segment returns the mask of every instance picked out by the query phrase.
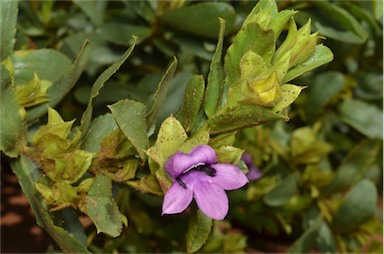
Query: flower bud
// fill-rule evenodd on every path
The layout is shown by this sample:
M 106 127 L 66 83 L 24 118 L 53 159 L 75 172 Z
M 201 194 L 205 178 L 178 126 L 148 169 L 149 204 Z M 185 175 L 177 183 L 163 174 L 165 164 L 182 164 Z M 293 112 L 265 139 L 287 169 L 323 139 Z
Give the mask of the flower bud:
M 290 68 L 299 64 L 303 62 L 308 59 L 309 56 L 314 52 L 317 42 L 318 33 L 310 34 L 310 25 L 311 21 L 309 20 L 306 24 L 297 31 L 297 40 L 293 48 L 292 48 L 290 60 L 289 67 Z
M 276 72 L 273 72 L 272 74 L 265 78 L 248 79 L 242 84 L 242 88 L 240 102 L 247 104 L 256 104 L 265 107 L 270 107 L 274 105 L 281 98 L 282 94 L 281 88 L 277 78 Z

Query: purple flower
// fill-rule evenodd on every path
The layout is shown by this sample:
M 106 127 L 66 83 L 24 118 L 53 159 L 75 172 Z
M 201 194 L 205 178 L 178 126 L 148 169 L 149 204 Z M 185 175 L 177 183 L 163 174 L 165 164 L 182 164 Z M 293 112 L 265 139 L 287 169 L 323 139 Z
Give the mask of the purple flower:
M 168 174 L 174 181 L 172 185 L 165 195 L 162 208 L 162 214 L 173 214 L 180 213 L 188 207 L 194 197 L 197 204 L 201 211 L 211 218 L 218 220 L 222 220 L 227 214 L 229 209 L 228 198 L 224 190 L 232 190 L 240 188 L 246 184 L 248 180 L 244 173 L 236 166 L 231 164 L 216 164 L 216 155 L 214 150 L 208 145 L 201 145 L 196 147 L 188 154 L 178 152 L 169 158 L 165 164 L 165 168 Z
M 242 156 L 242 158 L 241 158 L 245 163 L 247 166 L 249 170 L 250 171 L 246 174 L 247 178 L 251 181 L 254 181 L 262 177 L 262 173 L 259 169 L 254 166 L 252 156 L 249 154 L 245 152 Z

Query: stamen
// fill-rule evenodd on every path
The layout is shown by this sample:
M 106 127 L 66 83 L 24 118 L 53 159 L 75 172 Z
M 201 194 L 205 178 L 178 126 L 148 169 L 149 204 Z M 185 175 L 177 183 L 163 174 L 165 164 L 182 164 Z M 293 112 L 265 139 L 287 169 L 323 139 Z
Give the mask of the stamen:
M 216 170 L 206 165 L 199 165 L 194 168 L 194 169 L 201 172 L 205 173 L 207 175 L 212 177 L 215 176 L 216 172 Z
M 177 178 L 176 180 L 180 186 L 184 188 L 185 189 L 187 189 L 187 186 L 186 185 L 181 179 Z

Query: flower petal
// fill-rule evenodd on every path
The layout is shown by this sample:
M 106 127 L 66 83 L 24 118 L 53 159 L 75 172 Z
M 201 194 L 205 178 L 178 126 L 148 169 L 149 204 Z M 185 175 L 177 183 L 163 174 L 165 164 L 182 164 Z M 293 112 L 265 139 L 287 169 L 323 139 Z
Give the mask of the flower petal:
M 204 164 L 214 164 L 216 161 L 216 155 L 214 150 L 210 146 L 206 145 L 200 145 L 191 150 L 190 154 L 186 154 L 181 152 L 177 152 L 168 159 L 164 166 L 168 174 L 171 178 L 175 179 L 183 173 L 186 173 L 190 169 L 196 166 Z
M 194 165 L 194 163 L 195 163 L 193 159 L 190 155 L 182 153 L 183 152 L 177 152 L 169 158 L 166 162 L 164 166 L 168 174 L 171 178 L 175 179 L 179 176 L 186 170 Z
M 216 163 L 216 154 L 214 150 L 214 149 L 207 145 L 200 145 L 191 150 L 190 155 L 193 159 L 195 162 L 195 164 L 199 164 L 199 165 L 203 164 L 207 164 L 210 165 Z
M 213 177 L 211 177 L 211 181 L 215 184 L 226 190 L 231 190 L 238 189 L 242 187 L 247 183 L 248 183 L 248 179 L 244 173 L 236 166 L 231 164 L 214 164 L 216 165 L 211 165 L 210 167 L 215 169 L 217 174 Z
M 172 186 L 170 188 L 166 193 L 164 197 L 162 208 L 162 215 L 165 214 L 173 214 L 180 213 L 186 209 L 189 205 L 191 202 L 193 197 L 193 193 L 192 189 L 187 187 L 186 189 L 181 186 L 176 182 L 174 182 Z
M 189 182 L 188 178 L 195 174 L 198 174 L 198 179 L 195 179 L 195 184 L 193 184 L 193 191 L 196 202 L 201 211 L 209 217 L 218 220 L 223 220 L 227 214 L 229 209 L 228 198 L 224 190 L 220 187 L 205 180 L 212 177 L 207 176 L 200 172 L 191 172 L 187 174 L 186 181 Z
M 246 175 L 247 177 L 250 181 L 254 181 L 262 177 L 262 172 L 260 170 L 253 166 L 251 166 L 250 168 L 249 166 L 249 171 Z

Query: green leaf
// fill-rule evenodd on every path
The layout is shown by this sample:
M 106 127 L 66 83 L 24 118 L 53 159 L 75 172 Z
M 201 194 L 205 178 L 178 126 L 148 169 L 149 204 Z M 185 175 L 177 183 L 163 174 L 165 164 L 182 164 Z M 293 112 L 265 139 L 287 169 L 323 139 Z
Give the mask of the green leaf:
M 124 54 L 109 67 L 99 76 L 93 85 L 91 91 L 90 97 L 87 108 L 83 114 L 81 120 L 81 124 L 80 128 L 83 134 L 84 135 L 89 127 L 90 122 L 91 122 L 93 107 L 93 101 L 99 94 L 100 89 L 104 86 L 105 82 L 107 82 L 113 74 L 117 72 L 117 71 L 130 55 L 132 52 L 135 46 L 136 38 L 134 38 L 134 43 L 126 50 Z
M 53 82 L 55 82 L 70 69 L 71 65 L 70 59 L 65 55 L 57 50 L 51 49 L 40 49 L 36 50 L 19 50 L 14 52 L 12 56 L 12 60 L 14 65 L 15 71 L 15 85 L 25 84 L 34 78 L 35 72 L 41 80 L 47 80 Z
M 302 127 L 297 129 L 292 133 L 291 140 L 291 155 L 293 163 L 302 164 L 306 164 L 319 163 L 323 157 L 331 151 L 332 147 L 330 144 L 322 140 L 317 137 L 317 133 L 314 128 L 308 127 Z
M 90 189 L 86 198 L 86 213 L 91 219 L 95 225 L 98 233 L 102 232 L 107 234 L 112 237 L 116 237 L 121 234 L 122 226 L 121 215 L 119 211 L 118 207 L 114 200 L 112 196 L 112 182 L 110 178 L 104 175 L 98 174 L 95 179 Z
M 224 78 L 224 74 L 222 64 L 222 53 L 223 43 L 225 28 L 225 20 L 219 18 L 220 26 L 219 39 L 217 44 L 215 53 L 211 62 L 210 69 L 207 80 L 207 86 L 204 99 L 204 110 L 208 117 L 209 118 L 216 113 L 220 105 L 221 99 L 223 92 Z
M 352 15 L 342 8 L 333 3 L 325 1 L 314 1 L 315 6 L 324 12 L 327 16 L 326 22 L 330 24 L 324 25 L 318 22 L 314 22 L 314 25 L 319 32 L 324 36 L 345 42 L 350 43 L 355 43 L 360 44 L 365 42 L 368 37 L 368 34 L 366 30 Z M 336 30 L 334 27 L 340 28 Z
M 19 153 L 19 150 L 23 144 L 24 138 L 26 132 L 25 128 L 23 124 L 23 115 L 25 115 L 25 111 L 21 108 L 17 100 L 16 101 L 16 96 L 12 86 L 12 82 L 8 70 L 1 64 L 0 69 L 1 76 L 0 79 L 0 146 L 0 150 L 4 152 L 7 156 L 12 157 L 17 157 Z
M 18 8 L 18 1 L 10 0 L 2 0 L 0 3 L 0 35 L 1 33 L 0 40 L 0 62 L 1 62 L 11 55 L 14 47 L 15 41 L 16 28 Z
M 242 106 L 223 113 L 219 114 L 208 120 L 208 124 L 210 128 L 210 134 L 216 134 L 225 132 L 229 132 L 262 124 L 268 121 L 280 119 L 287 119 L 283 116 L 275 113 L 268 109 L 255 105 L 249 105 L 245 106 Z
M 232 30 L 234 26 L 236 18 L 236 14 L 234 8 L 230 5 L 226 3 L 214 2 L 204 2 L 173 10 L 175 11 L 168 12 L 161 16 L 160 18 L 175 28 L 184 31 L 197 35 L 206 37 L 211 38 L 216 38 L 216 35 L 219 33 L 220 27 L 218 19 L 219 18 L 226 20 L 227 27 L 226 34 Z
M 153 99 L 153 103 L 152 107 L 150 111 L 147 115 L 147 119 L 148 125 L 150 128 L 155 124 L 157 116 L 161 108 L 164 104 L 166 99 L 168 90 L 171 83 L 171 81 L 175 73 L 177 65 L 178 62 L 176 58 L 174 57 L 173 61 L 168 68 L 158 85 L 157 91 L 155 93 Z
M 272 107 L 272 111 L 277 112 L 277 113 L 282 111 L 282 110 L 286 108 L 290 105 L 296 100 L 300 93 L 305 87 L 289 84 L 285 84 L 281 86 L 282 96 L 280 100 Z
M 178 118 L 181 123 L 186 131 L 189 132 L 193 127 L 198 117 L 198 114 L 200 109 L 204 94 L 205 87 L 204 80 L 203 76 L 199 75 L 194 75 L 190 80 L 187 85 L 184 95 L 183 105 L 182 106 Z
M 255 53 L 260 56 L 264 59 L 266 63 L 269 63 L 271 59 L 274 52 L 275 44 L 275 39 L 273 30 L 264 30 L 256 23 L 250 23 L 243 28 L 239 32 L 235 37 L 232 44 L 228 49 L 225 58 L 224 66 L 226 75 L 226 83 L 230 86 L 234 84 L 240 77 L 240 63 L 241 59 L 245 53 L 251 50 Z
M 46 207 L 43 203 L 41 196 L 37 194 L 35 187 L 35 183 L 39 177 L 40 173 L 38 167 L 31 160 L 24 156 L 21 156 L 17 159 L 11 160 L 11 167 L 13 171 L 17 176 L 19 180 L 19 183 L 27 197 L 34 213 L 38 224 L 44 228 L 51 236 L 64 252 L 71 253 L 90 253 L 83 244 L 78 241 L 75 237 L 62 228 L 55 225 L 52 214 L 48 211 Z
M 355 185 L 347 194 L 342 202 L 333 219 L 332 223 L 332 227 L 339 232 L 349 232 L 356 229 L 363 223 L 370 219 L 375 213 L 377 206 L 378 196 L 375 184 L 369 180 L 365 179 Z
M 324 194 L 328 194 L 334 192 L 340 191 L 344 191 L 348 189 L 353 186 L 356 182 L 360 180 L 375 161 L 379 152 L 380 148 L 381 141 L 369 139 L 365 139 L 354 147 L 344 158 L 336 172 L 336 174 L 330 186 L 326 189 Z
M 383 138 L 383 111 L 377 107 L 371 104 L 366 103 L 362 101 L 351 99 L 347 99 L 340 104 L 338 108 L 341 120 L 351 126 L 358 131 L 364 135 L 370 138 Z
M 132 45 L 133 41 L 133 37 L 137 37 L 137 44 L 140 44 L 144 40 L 150 36 L 152 32 L 150 28 L 143 26 L 133 25 L 114 22 L 109 22 L 103 24 L 100 28 L 100 33 L 102 37 L 107 41 L 115 44 L 124 46 L 128 46 Z
M 305 109 L 309 116 L 315 115 L 321 112 L 321 111 L 342 89 L 345 83 L 344 76 L 339 72 L 332 71 L 328 71 L 323 73 L 316 76 L 313 82 L 309 87 L 307 92 L 308 96 L 308 100 Z
M 49 107 L 55 107 L 65 96 L 73 87 L 82 74 L 84 69 L 86 66 L 90 49 L 89 45 L 89 41 L 85 41 L 74 63 L 71 68 L 67 71 L 48 88 L 47 93 L 49 100 L 47 103 L 41 104 L 28 110 L 27 115 L 27 121 L 31 121 L 35 120 L 46 113 Z M 46 69 L 46 64 L 42 67 Z M 57 75 L 57 73 L 49 73 L 52 74 Z M 43 75 L 38 77 L 43 78 Z
M 188 137 L 180 122 L 175 119 L 172 115 L 163 122 L 158 133 L 156 142 L 154 146 L 150 147 L 147 151 L 148 156 L 156 162 L 161 166 L 163 166 L 167 159 L 173 154 L 179 151 L 180 147 L 188 138 Z
M 113 117 L 113 115 L 108 113 L 108 114 L 103 115 L 94 119 L 91 123 L 87 134 L 83 142 L 82 143 L 82 149 L 83 149 L 90 152 L 99 152 L 101 145 L 102 139 L 109 133 L 113 131 L 118 128 L 118 127 Z
M 294 195 L 298 190 L 297 185 L 298 185 L 299 177 L 299 173 L 295 172 L 286 177 L 284 180 L 273 189 L 264 196 L 263 200 L 266 204 L 270 206 L 275 207 L 281 206 L 287 203 Z
M 319 228 L 323 220 L 321 216 L 322 215 L 319 215 L 309 228 L 294 242 L 290 248 L 289 247 L 288 253 L 307 253 L 311 250 L 316 239 L 318 234 Z
M 119 127 L 130 142 L 135 148 L 138 153 L 144 161 L 146 157 L 144 150 L 148 149 L 147 126 L 145 116 L 146 110 L 146 106 L 139 102 L 133 101 L 128 99 L 126 100 L 120 101 L 108 107 L 109 107 Z
M 154 194 L 159 196 L 163 196 L 164 194 L 162 189 L 160 185 L 159 186 L 159 182 L 157 179 L 154 175 L 147 175 L 136 181 L 127 181 L 126 184 L 140 191 L 141 192 Z
M 333 59 L 333 54 L 331 50 L 325 46 L 321 44 L 315 47 L 315 51 L 310 55 L 308 59 L 302 63 L 297 65 L 289 70 L 285 76 L 284 77 L 282 83 L 286 83 L 299 76 L 306 72 L 313 70 L 319 67 L 320 66 L 332 61 Z
M 105 10 L 107 5 L 107 1 L 90 1 L 74 0 L 73 2 L 81 8 L 81 9 L 85 14 L 96 26 L 100 26 L 102 24 Z
M 188 253 L 192 253 L 198 251 L 205 243 L 211 231 L 212 225 L 212 219 L 208 217 L 198 209 L 194 208 L 192 213 L 190 214 L 189 221 L 188 230 L 186 235 L 187 245 L 187 251 Z

